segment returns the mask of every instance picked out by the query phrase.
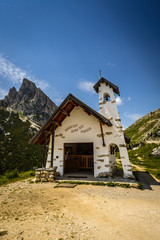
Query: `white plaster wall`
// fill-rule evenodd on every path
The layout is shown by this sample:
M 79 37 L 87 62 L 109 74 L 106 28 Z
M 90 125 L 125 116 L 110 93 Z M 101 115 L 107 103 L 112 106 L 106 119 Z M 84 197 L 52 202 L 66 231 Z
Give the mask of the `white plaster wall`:
M 113 138 L 109 138 L 110 145 L 111 144 L 115 144 L 118 146 L 120 153 L 123 169 L 124 173 L 124 177 L 133 177 L 131 166 L 125 142 L 124 135 L 122 128 L 121 121 L 119 117 L 119 113 L 118 111 L 114 93 L 112 88 L 104 83 L 101 83 L 99 87 L 99 111 L 102 115 L 110 120 L 113 125 L 112 128 L 114 139 Z M 107 92 L 110 96 L 110 101 L 104 101 L 104 96 Z M 112 156 L 110 156 L 111 162 L 113 161 Z
M 107 118 L 114 118 L 119 117 L 118 111 L 115 98 L 114 93 L 112 88 L 104 83 L 100 83 L 102 84 L 99 87 L 99 112 Z M 110 99 L 112 100 L 105 102 L 104 101 L 104 97 L 105 93 L 108 93 L 110 95 Z
M 100 127 L 98 119 L 84 112 L 82 108 L 78 107 L 74 107 L 76 108 L 70 113 L 70 117 L 66 117 L 66 119 L 62 122 L 62 126 L 60 126 L 56 129 L 55 134 L 54 155 L 54 160 L 53 165 L 58 167 L 57 171 L 62 175 L 64 170 L 63 166 L 64 156 L 64 143 L 82 143 L 93 142 L 94 164 L 94 176 L 97 176 L 100 171 L 101 173 L 102 169 L 101 168 L 103 164 L 99 161 L 97 161 L 98 155 L 106 154 L 106 152 L 107 148 L 102 146 L 102 136 L 96 136 L 101 134 L 101 132 Z M 51 153 L 51 139 L 50 137 L 49 150 L 47 161 L 47 167 L 51 166 L 50 165 Z M 104 160 L 107 164 L 108 159 Z M 69 130 L 68 127 L 72 127 Z M 100 167 L 99 169 L 96 167 Z M 86 130 L 88 129 L 89 131 Z M 83 131 L 85 132 L 80 132 Z
M 62 176 L 64 172 L 64 143 L 80 143 L 93 142 L 94 164 L 94 176 L 97 177 L 99 173 L 106 172 L 111 175 L 113 170 L 109 152 L 109 145 L 114 143 L 118 146 L 123 157 L 123 163 L 128 167 L 124 167 L 124 175 L 127 177 L 129 165 L 129 158 L 127 162 L 127 156 L 126 147 L 119 147 L 120 143 L 124 145 L 124 137 L 122 133 L 119 133 L 115 126 L 110 127 L 106 125 L 102 126 L 104 134 L 104 139 L 106 144 L 105 148 L 102 144 L 102 139 L 99 121 L 97 118 L 91 115 L 90 116 L 80 107 L 75 107 L 73 111 L 70 113 L 70 117 L 66 117 L 64 121 L 62 122 L 62 126 L 59 126 L 55 131 L 54 157 L 53 166 L 57 166 L 57 170 Z M 50 137 L 49 149 L 46 167 L 50 167 L 51 153 L 51 139 Z M 85 132 L 88 128 L 90 130 Z M 73 126 L 69 129 L 67 128 Z

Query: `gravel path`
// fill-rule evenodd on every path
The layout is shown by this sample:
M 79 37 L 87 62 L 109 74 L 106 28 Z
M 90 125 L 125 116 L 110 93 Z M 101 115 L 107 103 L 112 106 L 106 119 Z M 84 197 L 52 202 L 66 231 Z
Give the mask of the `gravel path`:
M 152 186 L 153 191 L 147 190 L 142 191 L 137 189 L 126 189 L 118 187 L 113 188 L 101 186 L 78 185 L 74 188 L 54 188 L 55 183 L 43 183 L 31 184 L 27 181 L 24 182 L 16 182 L 0 188 L 0 202 L 1 206 L 0 223 L 0 238 L 3 240 L 12 240 L 16 239 L 23 240 L 69 240 L 73 239 L 80 240 L 123 240 L 129 240 L 133 239 L 148 240 L 153 239 L 158 240 L 160 235 L 160 186 Z

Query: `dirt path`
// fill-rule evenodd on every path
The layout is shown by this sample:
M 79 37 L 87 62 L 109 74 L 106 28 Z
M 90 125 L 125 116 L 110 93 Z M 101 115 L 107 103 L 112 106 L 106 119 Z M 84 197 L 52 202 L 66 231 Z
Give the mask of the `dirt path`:
M 160 141 L 158 140 L 148 140 L 145 142 L 149 143 L 153 143 L 160 144 Z
M 144 166 L 136 165 L 132 163 L 131 162 L 132 168 L 133 166 L 135 170 L 140 171 L 146 171 L 146 168 Z
M 154 191 L 145 190 L 143 191 L 136 189 L 111 188 L 102 186 L 93 186 L 79 185 L 74 188 L 54 188 L 55 184 L 51 183 L 37 184 L 29 184 L 28 181 L 14 183 L 0 188 L 1 207 L 0 226 L 1 231 L 7 231 L 6 235 L 0 237 L 3 240 L 12 240 L 16 239 L 25 240 L 69 240 L 73 239 L 80 240 L 108 240 L 128 240 L 132 239 L 149 240 L 151 239 L 158 240 L 160 235 L 160 186 L 154 186 Z

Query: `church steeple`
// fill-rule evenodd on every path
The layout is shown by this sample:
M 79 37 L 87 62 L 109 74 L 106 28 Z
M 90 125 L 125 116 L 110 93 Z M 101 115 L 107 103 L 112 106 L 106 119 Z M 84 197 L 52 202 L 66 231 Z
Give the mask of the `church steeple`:
M 104 116 L 109 119 L 114 119 L 119 118 L 119 115 L 116 102 L 115 95 L 116 94 L 120 95 L 119 89 L 118 86 L 115 85 L 106 79 L 102 77 L 101 77 L 97 83 L 93 86 L 96 92 L 99 93 L 99 112 Z

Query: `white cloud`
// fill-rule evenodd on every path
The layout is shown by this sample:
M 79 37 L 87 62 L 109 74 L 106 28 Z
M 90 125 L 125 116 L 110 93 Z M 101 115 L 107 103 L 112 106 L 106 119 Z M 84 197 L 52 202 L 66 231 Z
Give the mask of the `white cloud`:
M 131 101 L 131 97 L 128 97 L 128 101 Z
M 3 99 L 8 93 L 9 92 L 5 89 L 0 88 L 0 99 Z
M 126 125 L 122 125 L 123 130 L 124 130 L 128 127 Z
M 1 54 L 0 57 L 0 75 L 4 78 L 12 82 L 13 83 L 20 83 L 25 76 L 26 78 L 26 74 L 27 75 L 25 71 L 24 71 L 18 67 L 16 67 L 13 63 L 8 60 Z
M 54 102 L 57 104 L 55 105 L 60 105 L 64 99 L 60 96 L 58 98 L 57 96 L 54 100 Z
M 35 82 L 36 85 L 38 85 L 36 86 L 43 90 L 47 89 L 48 87 L 49 89 L 49 85 L 50 86 L 48 82 L 44 80 L 35 79 L 35 81 L 33 78 L 29 80 L 33 80 L 31 81 Z
M 15 84 L 18 84 L 22 82 L 23 78 L 26 78 L 36 83 L 37 86 L 44 90 L 49 87 L 49 83 L 47 81 L 38 79 L 32 74 L 28 71 L 22 69 L 14 64 L 10 61 L 2 54 L 0 54 L 0 76 L 4 78 L 4 79 L 9 81 Z
M 123 100 L 118 96 L 117 95 L 116 100 L 117 105 L 123 105 Z
M 110 67 L 114 67 L 112 66 L 116 65 L 110 62 L 107 62 L 107 64 L 106 65 Z
M 62 95 L 59 91 L 57 91 L 55 87 L 50 88 L 48 91 L 47 91 L 50 97 L 52 98 L 53 102 L 55 102 L 56 105 L 60 105 L 64 99 Z
M 94 93 L 94 88 L 93 90 L 94 82 L 87 81 L 83 80 L 84 81 L 80 81 L 78 84 L 78 88 L 83 91 L 90 93 Z
M 134 121 L 135 121 L 142 117 L 142 115 L 138 113 L 128 114 L 130 113 L 125 113 L 124 115 Z

